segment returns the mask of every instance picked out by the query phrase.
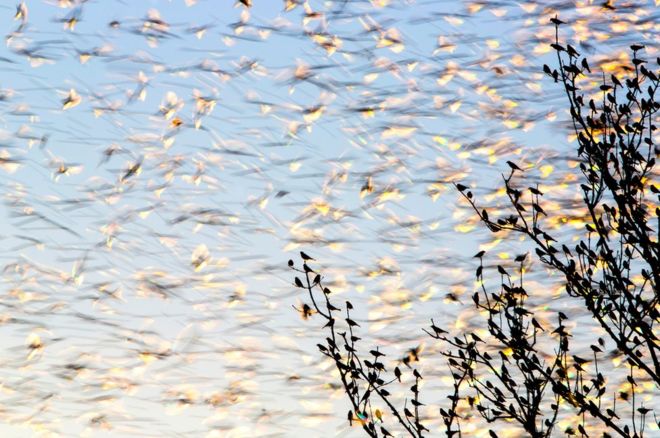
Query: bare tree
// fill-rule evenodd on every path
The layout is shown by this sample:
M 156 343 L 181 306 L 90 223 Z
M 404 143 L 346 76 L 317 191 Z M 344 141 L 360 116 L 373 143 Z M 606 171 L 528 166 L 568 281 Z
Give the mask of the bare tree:
M 503 265 L 496 268 L 501 281 L 498 293 L 488 292 L 484 275 L 483 251 L 476 255 L 480 262 L 475 274 L 481 288 L 472 295 L 475 307 L 487 315 L 484 322 L 490 337 L 485 341 L 472 331 L 457 338 L 433 323 L 427 333 L 444 344 L 443 354 L 454 382 L 448 406 L 439 409 L 447 436 L 462 436 L 459 404 L 476 410 L 487 423 L 495 423 L 489 434 L 496 438 L 498 420 L 514 421 L 532 437 L 548 437 L 558 433 L 587 436 L 592 427 L 606 436 L 644 437 L 645 423 L 653 410 L 639 401 L 639 382 L 649 382 L 656 394 L 660 384 L 660 346 L 656 337 L 660 300 L 660 209 L 653 204 L 660 201 L 660 188 L 653 185 L 655 158 L 660 152 L 653 139 L 659 104 L 656 94 L 660 80 L 640 56 L 645 47 L 633 44 L 631 65 L 620 65 L 619 73 L 600 79 L 600 100 L 592 99 L 580 87 L 581 79 L 592 75 L 588 61 L 570 45 L 559 45 L 560 20 L 555 17 L 556 38 L 552 47 L 557 55 L 557 70 L 544 65 L 542 70 L 565 90 L 573 129 L 578 141 L 577 157 L 580 162 L 582 205 L 587 214 L 586 233 L 572 249 L 551 235 L 547 227 L 542 193 L 538 187 L 518 188 L 525 175 L 519 165 L 508 161 L 509 171 L 502 178 L 511 209 L 497 217 L 487 208 L 481 208 L 469 187 L 458 183 L 456 187 L 491 232 L 522 233 L 532 244 L 542 265 L 560 275 L 567 293 L 607 335 L 590 341 L 590 357 L 577 357 L 570 341 L 572 335 L 564 323 L 569 317 L 558 311 L 556 327 L 543 327 L 534 316 L 524 282 L 526 255 L 516 257 L 516 281 Z M 421 375 L 413 366 L 418 354 L 413 348 L 403 360 L 415 379 L 403 406 L 397 406 L 387 386 L 401 381 L 402 371 L 397 367 L 389 375 L 378 348 L 366 354 L 358 348 L 357 324 L 351 317 L 352 304 L 347 301 L 343 312 L 331 302 L 331 291 L 322 285 L 322 277 L 309 267 L 310 257 L 302 253 L 302 270 L 289 260 L 289 266 L 303 274 L 305 280 L 295 277 L 296 286 L 307 290 L 311 305 L 303 305 L 302 313 L 323 317 L 329 336 L 318 347 L 321 353 L 334 361 L 351 404 L 348 422 L 359 422 L 370 437 L 389 436 L 379 405 L 388 411 L 407 435 L 422 438 L 427 431 L 419 415 Z M 615 384 L 603 375 L 603 358 L 608 344 L 615 345 L 614 354 L 623 357 L 627 370 L 625 391 L 610 388 Z M 582 420 L 560 432 L 557 428 L 561 403 L 569 405 Z M 346 331 L 338 331 L 337 317 Z

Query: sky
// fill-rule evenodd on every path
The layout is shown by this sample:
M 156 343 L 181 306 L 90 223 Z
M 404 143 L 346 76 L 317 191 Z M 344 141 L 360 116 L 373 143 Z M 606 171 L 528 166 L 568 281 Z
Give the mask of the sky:
M 643 42 L 649 60 L 658 56 L 658 2 L 615 3 L 612 9 L 592 1 L 482 2 L 392 0 L 336 1 L 253 0 L 251 7 L 230 1 L 97 1 L 51 0 L 0 4 L 0 21 L 6 40 L 0 51 L 0 180 L 3 202 L 0 214 L 0 254 L 3 272 L 0 288 L 0 433 L 4 436 L 360 436 L 344 421 L 347 406 L 329 363 L 313 347 L 325 336 L 316 318 L 303 320 L 297 311 L 304 299 L 286 262 L 308 252 L 339 300 L 353 301 L 366 343 L 382 346 L 394 362 L 419 344 L 426 351 L 419 366 L 438 380 L 427 384 L 429 418 L 437 411 L 445 381 L 436 363 L 438 349 L 421 330 L 432 318 L 459 332 L 478 322 L 469 302 L 474 286 L 475 252 L 487 249 L 492 267 L 530 249 L 516 236 L 490 235 L 453 186 L 457 181 L 472 187 L 485 206 L 505 206 L 501 175 L 510 159 L 525 169 L 525 184 L 539 184 L 547 194 L 547 209 L 561 219 L 550 224 L 569 240 L 584 224 L 573 184 L 579 177 L 562 89 L 541 71 L 543 64 L 557 65 L 550 48 L 555 30 L 548 20 L 557 15 L 567 22 L 559 35 L 590 58 L 593 72 L 617 72 L 617 65 L 629 62 L 627 46 Z M 575 308 L 557 292 L 558 280 L 532 261 L 529 283 L 538 290 L 539 315 Z M 599 76 L 584 80 L 586 89 L 598 84 Z M 438 418 L 428 424 L 439 431 Z

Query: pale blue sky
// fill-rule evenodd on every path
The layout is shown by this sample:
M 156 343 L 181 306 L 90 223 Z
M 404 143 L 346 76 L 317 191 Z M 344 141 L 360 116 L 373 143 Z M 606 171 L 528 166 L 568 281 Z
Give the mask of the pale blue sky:
M 37 436 L 37 429 L 65 436 L 345 436 L 345 401 L 325 387 L 327 370 L 312 347 L 322 334 L 314 320 L 303 322 L 291 307 L 300 303 L 285 262 L 301 249 L 315 256 L 340 296 L 355 301 L 367 338 L 381 340 L 394 358 L 424 338 L 420 329 L 432 316 L 450 324 L 471 314 L 445 298 L 449 292 L 462 299 L 472 294 L 473 253 L 492 237 L 478 230 L 461 234 L 475 219 L 462 205 L 449 181 L 477 184 L 482 197 L 495 191 L 507 158 L 523 164 L 534 179 L 553 166 L 541 183 L 551 185 L 566 178 L 565 157 L 570 154 L 560 89 L 541 75 L 541 66 L 554 60 L 536 51 L 553 31 L 546 22 L 555 12 L 507 1 L 478 11 L 463 2 L 391 0 L 386 8 L 375 7 L 378 1 L 310 2 L 310 10 L 323 14 L 304 17 L 303 5 L 285 13 L 282 1 L 255 0 L 248 19 L 244 8 L 229 1 L 87 1 L 79 6 L 80 19 L 72 30 L 63 27 L 78 9 L 60 7 L 54 1 L 27 1 L 28 19 L 18 31 L 14 4 L 0 6 L 0 22 L 8 41 L 1 48 L 0 152 L 21 162 L 15 172 L 0 171 L 5 203 L 0 214 L 0 244 L 3 250 L 2 318 L 14 317 L 0 327 L 3 351 L 0 434 L 15 437 Z M 618 54 L 632 41 L 657 41 L 657 24 L 636 34 L 633 28 L 600 44 L 595 37 L 617 19 L 631 20 L 625 13 L 570 8 L 560 16 L 582 18 L 592 32 L 588 42 L 595 54 Z M 196 272 L 191 258 L 208 250 L 209 264 Z M 216 104 L 211 113 L 199 116 L 198 96 Z M 70 88 L 82 99 L 78 105 L 62 110 Z M 526 249 L 504 241 L 491 255 Z M 168 92 L 176 95 L 175 114 L 165 118 Z M 45 347 L 28 358 L 35 335 Z M 190 405 L 180 414 L 182 392 L 190 391 Z M 370 176 L 374 193 L 359 196 Z M 141 162 L 141 173 L 127 177 L 129 167 Z M 549 196 L 572 194 L 557 187 Z M 655 14 L 649 3 L 638 11 Z M 157 45 L 144 34 L 159 34 Z M 32 422 L 35 428 L 8 424 Z M 108 147 L 117 151 L 104 161 Z M 79 55 L 93 54 L 84 64 Z M 207 25 L 202 39 L 195 34 Z

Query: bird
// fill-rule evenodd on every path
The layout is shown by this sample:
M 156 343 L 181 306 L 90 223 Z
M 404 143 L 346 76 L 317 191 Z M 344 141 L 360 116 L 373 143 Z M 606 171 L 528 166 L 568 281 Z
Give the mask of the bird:
M 507 165 L 513 170 L 511 171 L 522 171 L 522 169 L 517 165 L 511 161 L 506 161 Z
M 560 25 L 566 23 L 556 17 L 558 16 L 556 16 L 550 19 L 550 20 L 553 24 L 558 25 Z

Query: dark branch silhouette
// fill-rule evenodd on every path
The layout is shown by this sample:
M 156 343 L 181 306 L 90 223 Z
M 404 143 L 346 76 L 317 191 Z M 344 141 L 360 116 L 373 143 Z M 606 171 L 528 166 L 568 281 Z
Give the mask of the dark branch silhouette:
M 561 46 L 558 32 L 563 22 L 555 17 L 556 38 L 552 46 L 557 55 L 557 70 L 544 65 L 542 70 L 565 89 L 573 128 L 578 142 L 577 155 L 584 181 L 579 186 L 587 217 L 586 234 L 572 249 L 552 236 L 548 231 L 542 193 L 537 186 L 522 190 L 515 183 L 524 176 L 522 167 L 510 161 L 503 179 L 510 210 L 499 218 L 480 207 L 469 187 L 456 183 L 457 189 L 492 233 L 504 231 L 522 234 L 532 242 L 537 256 L 545 267 L 561 276 L 567 293 L 608 335 L 591 341 L 591 358 L 574 355 L 564 312 L 556 312 L 557 326 L 542 327 L 527 302 L 529 295 L 524 283 L 526 255 L 517 256 L 515 278 L 502 266 L 496 266 L 501 281 L 498 293 L 488 292 L 484 275 L 484 251 L 479 252 L 476 278 L 480 287 L 473 295 L 474 305 L 484 317 L 489 339 L 485 341 L 472 331 L 456 337 L 433 322 L 426 334 L 441 342 L 453 384 L 448 406 L 439 409 L 447 437 L 462 436 L 459 403 L 476 410 L 486 422 L 513 421 L 532 437 L 550 437 L 560 433 L 587 437 L 591 426 L 605 431 L 602 436 L 644 437 L 645 423 L 652 410 L 639 402 L 639 385 L 648 381 L 656 393 L 660 383 L 660 346 L 656 337 L 660 300 L 660 209 L 653 203 L 660 201 L 660 188 L 652 184 L 656 157 L 660 152 L 653 139 L 659 105 L 656 95 L 660 80 L 640 55 L 645 47 L 632 44 L 631 66 L 621 65 L 622 76 L 602 76 L 599 102 L 580 89 L 581 79 L 592 75 L 589 63 L 571 45 Z M 385 406 L 403 432 L 413 437 L 423 437 L 427 431 L 419 417 L 421 373 L 411 367 L 419 352 L 413 349 L 403 361 L 415 379 L 403 406 L 397 405 L 387 387 L 401 381 L 402 371 L 397 367 L 390 376 L 378 348 L 367 353 L 358 348 L 357 324 L 351 317 L 352 304 L 347 301 L 343 312 L 331 302 L 331 291 L 322 285 L 322 277 L 307 265 L 312 258 L 301 252 L 303 267 L 298 270 L 292 260 L 288 265 L 305 276 L 294 280 L 297 287 L 307 290 L 311 305 L 304 305 L 303 313 L 323 317 L 329 336 L 318 347 L 321 353 L 334 361 L 352 408 L 347 415 L 349 423 L 358 422 L 370 437 L 391 436 L 383 423 L 379 406 Z M 615 344 L 615 355 L 623 358 L 628 372 L 624 379 L 630 390 L 612 389 L 617 380 L 602 375 L 606 344 Z M 582 421 L 563 430 L 557 430 L 561 404 L 569 406 Z M 628 404 L 627 408 L 616 407 L 617 398 Z M 489 434 L 496 437 L 496 427 Z M 341 331 L 336 318 L 341 318 Z M 550 355 L 548 345 L 554 346 Z

